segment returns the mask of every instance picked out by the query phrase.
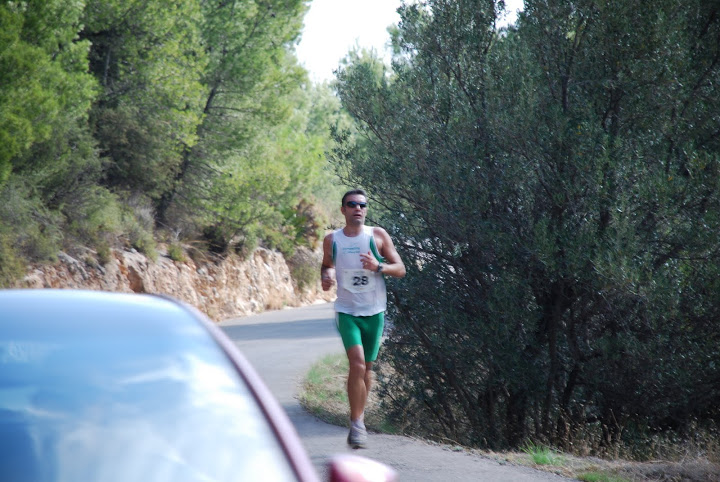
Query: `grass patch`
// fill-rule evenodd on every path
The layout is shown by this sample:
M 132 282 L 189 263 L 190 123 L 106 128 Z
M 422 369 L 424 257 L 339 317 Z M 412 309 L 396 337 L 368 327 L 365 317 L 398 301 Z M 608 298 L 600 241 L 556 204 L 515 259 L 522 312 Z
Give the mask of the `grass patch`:
M 318 363 L 312 366 L 307 375 L 306 382 L 309 394 L 321 403 L 334 402 L 348 403 L 347 395 L 342 383 L 337 383 L 340 378 L 344 379 L 344 374 L 348 369 L 348 360 L 344 354 L 327 355 Z
M 556 451 L 546 446 L 535 444 L 529 441 L 522 450 L 529 456 L 534 464 L 538 465 L 561 466 L 564 464 L 564 458 Z
M 588 472 L 583 474 L 578 475 L 578 479 L 585 482 L 631 482 L 630 479 L 625 478 L 607 474 L 599 472 Z
M 349 404 L 346 389 L 347 374 L 349 367 L 345 352 L 326 356 L 314 364 L 307 373 L 299 399 L 301 405 L 308 411 L 324 421 L 335 425 L 346 426 L 349 420 Z M 385 418 L 380 410 L 375 390 L 371 390 L 366 408 L 364 420 L 367 428 L 372 431 L 393 434 L 400 433 L 399 429 Z
M 349 406 L 346 390 L 346 378 L 349 365 L 345 353 L 340 353 L 326 356 L 314 364 L 309 370 L 303 383 L 303 389 L 298 400 L 304 408 L 322 420 L 337 425 L 347 425 Z

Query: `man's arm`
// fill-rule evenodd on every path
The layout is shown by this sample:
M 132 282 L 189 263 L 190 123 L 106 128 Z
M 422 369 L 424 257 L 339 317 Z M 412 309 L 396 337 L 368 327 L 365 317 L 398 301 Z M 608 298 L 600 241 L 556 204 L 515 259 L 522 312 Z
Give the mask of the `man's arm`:
M 364 268 L 374 271 L 377 271 L 379 265 L 382 264 L 382 273 L 391 276 L 398 278 L 404 277 L 406 273 L 406 269 L 389 235 L 383 228 L 375 227 L 373 233 L 379 253 L 383 257 L 385 261 L 381 263 L 376 260 L 370 253 L 366 254 L 361 254 Z
M 332 233 L 326 235 L 323 241 L 323 258 L 321 268 L 321 279 L 322 289 L 325 291 L 329 291 L 335 283 L 334 274 L 334 265 L 332 257 Z

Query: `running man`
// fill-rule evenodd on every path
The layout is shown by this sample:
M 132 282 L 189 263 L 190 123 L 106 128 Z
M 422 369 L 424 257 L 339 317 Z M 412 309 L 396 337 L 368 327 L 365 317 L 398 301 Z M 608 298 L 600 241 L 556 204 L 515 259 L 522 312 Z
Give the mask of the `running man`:
M 322 289 L 328 291 L 337 282 L 337 298 L 335 302 L 336 321 L 349 361 L 349 371 L 347 383 L 351 426 L 347 441 L 353 448 L 364 447 L 368 438 L 364 422 L 364 412 L 371 385 L 371 367 L 377 357 L 383 331 L 387 297 L 383 274 L 399 278 L 405 277 L 406 269 L 389 235 L 383 228 L 364 226 L 367 210 L 367 195 L 363 190 L 357 189 L 346 192 L 341 201 L 341 213 L 345 216 L 346 226 L 324 237 L 321 273 Z

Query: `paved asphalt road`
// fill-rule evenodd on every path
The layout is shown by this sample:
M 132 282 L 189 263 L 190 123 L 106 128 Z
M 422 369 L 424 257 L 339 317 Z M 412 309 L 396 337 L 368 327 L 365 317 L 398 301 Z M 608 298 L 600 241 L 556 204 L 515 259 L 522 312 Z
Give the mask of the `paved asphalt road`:
M 368 448 L 354 451 L 346 446 L 347 429 L 324 423 L 303 410 L 295 397 L 303 377 L 313 363 L 327 354 L 344 352 L 334 324 L 334 314 L 330 303 L 270 312 L 223 322 L 219 325 L 252 363 L 292 420 L 317 470 L 327 480 L 326 464 L 332 454 L 351 452 L 383 462 L 398 471 L 400 481 L 422 482 L 427 481 L 568 481 L 568 479 L 528 468 L 504 465 L 484 457 L 459 452 L 406 437 L 370 433 Z

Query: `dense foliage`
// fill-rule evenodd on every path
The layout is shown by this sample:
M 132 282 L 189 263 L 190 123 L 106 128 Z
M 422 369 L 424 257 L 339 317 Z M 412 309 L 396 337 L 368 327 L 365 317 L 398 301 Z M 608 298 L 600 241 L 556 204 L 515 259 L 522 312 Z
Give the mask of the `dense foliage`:
M 654 434 L 666 431 L 683 434 L 698 425 L 711 426 L 720 421 L 720 243 L 720 40 L 720 3 L 701 0 L 619 1 L 528 0 L 516 26 L 498 32 L 495 21 L 503 3 L 490 0 L 422 0 L 401 7 L 401 23 L 394 33 L 395 55 L 391 72 L 370 56 L 352 56 L 337 78 L 342 103 L 357 121 L 357 133 L 337 132 L 336 160 L 348 181 L 368 188 L 374 206 L 383 208 L 382 224 L 393 234 L 408 268 L 407 278 L 391 286 L 393 326 L 383 356 L 394 369 L 382 382 L 384 402 L 397 417 L 434 430 L 438 437 L 489 447 L 517 447 L 529 438 L 568 447 L 575 443 L 598 448 L 622 445 L 638 448 Z
M 297 245 L 314 245 L 330 209 L 329 199 L 337 198 L 324 153 L 331 141 L 327 119 L 339 116 L 339 104 L 326 86 L 311 86 L 293 54 L 307 6 L 303 0 L 84 0 L 0 1 L 0 265 L 0 287 L 21 274 L 26 261 L 52 259 L 58 250 L 80 244 L 94 245 L 101 256 L 112 246 L 123 242 L 152 255 L 158 235 L 170 241 L 188 241 L 218 252 L 264 243 L 290 254 Z

